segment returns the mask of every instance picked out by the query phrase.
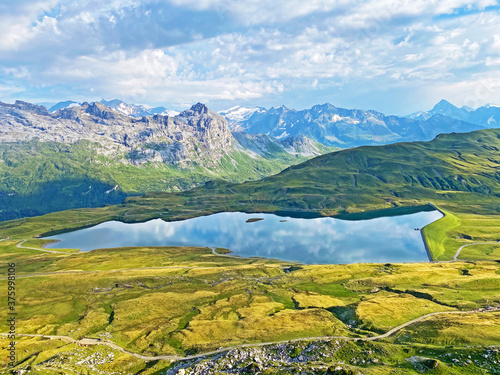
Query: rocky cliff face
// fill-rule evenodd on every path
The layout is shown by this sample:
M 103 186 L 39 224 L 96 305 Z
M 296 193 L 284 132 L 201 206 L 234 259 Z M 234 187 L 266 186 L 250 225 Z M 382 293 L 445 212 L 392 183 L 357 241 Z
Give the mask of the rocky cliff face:
M 306 148 L 308 141 L 291 139 L 286 142 L 275 140 L 267 136 L 255 136 L 243 135 L 236 139 L 231 132 L 226 119 L 199 103 L 175 116 L 157 114 L 153 116 L 137 118 L 124 114 L 101 103 L 86 103 L 64 107 L 52 113 L 41 107 L 26 103 L 5 104 L 0 102 L 0 194 L 0 221 L 41 214 L 70 208 L 89 207 L 118 203 L 128 196 L 154 191 L 177 191 L 189 189 L 215 179 L 241 182 L 273 175 L 322 151 L 320 146 L 313 144 Z
M 37 138 L 42 142 L 51 141 L 73 144 L 81 139 L 99 143 L 101 147 L 100 152 L 108 156 L 116 156 L 135 164 L 151 162 L 186 165 L 194 163 L 205 166 L 211 166 L 219 162 L 223 155 L 234 149 L 234 139 L 225 119 L 200 103 L 174 117 L 158 115 L 137 119 L 122 114 L 100 103 L 89 103 L 64 109 L 51 113 L 43 107 L 19 101 L 13 104 L 0 103 L 0 142 L 9 142 L 28 141 Z

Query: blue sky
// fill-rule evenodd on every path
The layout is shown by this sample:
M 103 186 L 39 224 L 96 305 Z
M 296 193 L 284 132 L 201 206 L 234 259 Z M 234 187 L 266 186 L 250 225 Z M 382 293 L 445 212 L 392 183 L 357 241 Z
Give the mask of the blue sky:
M 217 111 L 237 105 L 270 107 L 282 105 L 300 109 L 327 102 L 340 107 L 374 109 L 389 114 L 405 114 L 430 108 L 443 97 L 456 105 L 476 107 L 489 103 L 500 104 L 500 6 L 497 0 L 464 1 L 460 0 L 286 0 L 141 0 L 19 0 L 0 4 L 0 101 L 9 102 L 19 99 L 34 102 L 56 102 L 64 100 L 88 101 L 118 98 L 131 103 L 165 106 L 170 109 L 184 109 L 199 100 Z

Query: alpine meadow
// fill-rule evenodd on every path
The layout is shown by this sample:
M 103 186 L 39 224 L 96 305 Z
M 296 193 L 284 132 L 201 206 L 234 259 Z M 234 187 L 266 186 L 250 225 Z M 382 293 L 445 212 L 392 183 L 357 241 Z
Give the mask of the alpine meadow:
M 500 374 L 500 105 L 500 68 L 499 1 L 493 0 L 462 1 L 275 1 L 155 1 L 25 0 L 0 6 L 0 374 L 278 375 Z

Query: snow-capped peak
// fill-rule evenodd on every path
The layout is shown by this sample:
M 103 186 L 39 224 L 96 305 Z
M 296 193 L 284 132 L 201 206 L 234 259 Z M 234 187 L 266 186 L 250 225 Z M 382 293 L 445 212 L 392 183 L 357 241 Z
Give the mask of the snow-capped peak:
M 162 111 L 161 115 L 165 115 L 170 117 L 174 117 L 180 114 L 180 112 L 179 111 L 171 110 L 167 110 L 163 112 Z
M 114 99 L 109 101 L 103 99 L 100 102 L 116 111 L 128 116 L 137 117 L 148 116 L 152 116 L 156 114 L 166 114 L 170 116 L 169 111 L 164 107 L 157 107 L 153 108 L 147 105 L 128 104 L 118 99 Z M 175 110 L 171 112 L 178 114 Z
M 60 102 L 56 104 L 49 109 L 50 112 L 55 112 L 58 110 L 80 106 L 82 104 L 71 100 L 68 101 Z
M 251 108 L 239 106 L 235 106 L 224 111 L 218 112 L 223 116 L 230 122 L 238 122 L 243 121 L 251 117 L 254 113 L 263 111 L 263 108 L 257 107 Z

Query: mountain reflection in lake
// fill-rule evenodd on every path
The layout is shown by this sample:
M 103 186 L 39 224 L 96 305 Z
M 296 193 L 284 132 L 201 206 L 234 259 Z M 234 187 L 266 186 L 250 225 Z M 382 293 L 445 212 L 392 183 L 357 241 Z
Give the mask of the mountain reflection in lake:
M 378 263 L 399 262 L 423 262 L 428 260 L 420 232 L 416 230 L 442 217 L 440 211 L 428 211 L 399 216 L 384 217 L 368 220 L 349 221 L 331 218 L 300 219 L 269 214 L 250 214 L 235 212 L 220 213 L 176 222 L 167 222 L 157 219 L 142 223 L 128 224 L 115 221 L 106 222 L 92 227 L 47 237 L 62 240 L 46 247 L 52 248 L 76 248 L 86 251 L 102 248 L 138 246 L 181 246 L 220 247 L 232 250 L 235 255 L 246 257 L 254 256 L 301 262 L 307 264 L 334 264 L 374 262 Z M 262 218 L 263 220 L 247 222 L 251 218 Z

